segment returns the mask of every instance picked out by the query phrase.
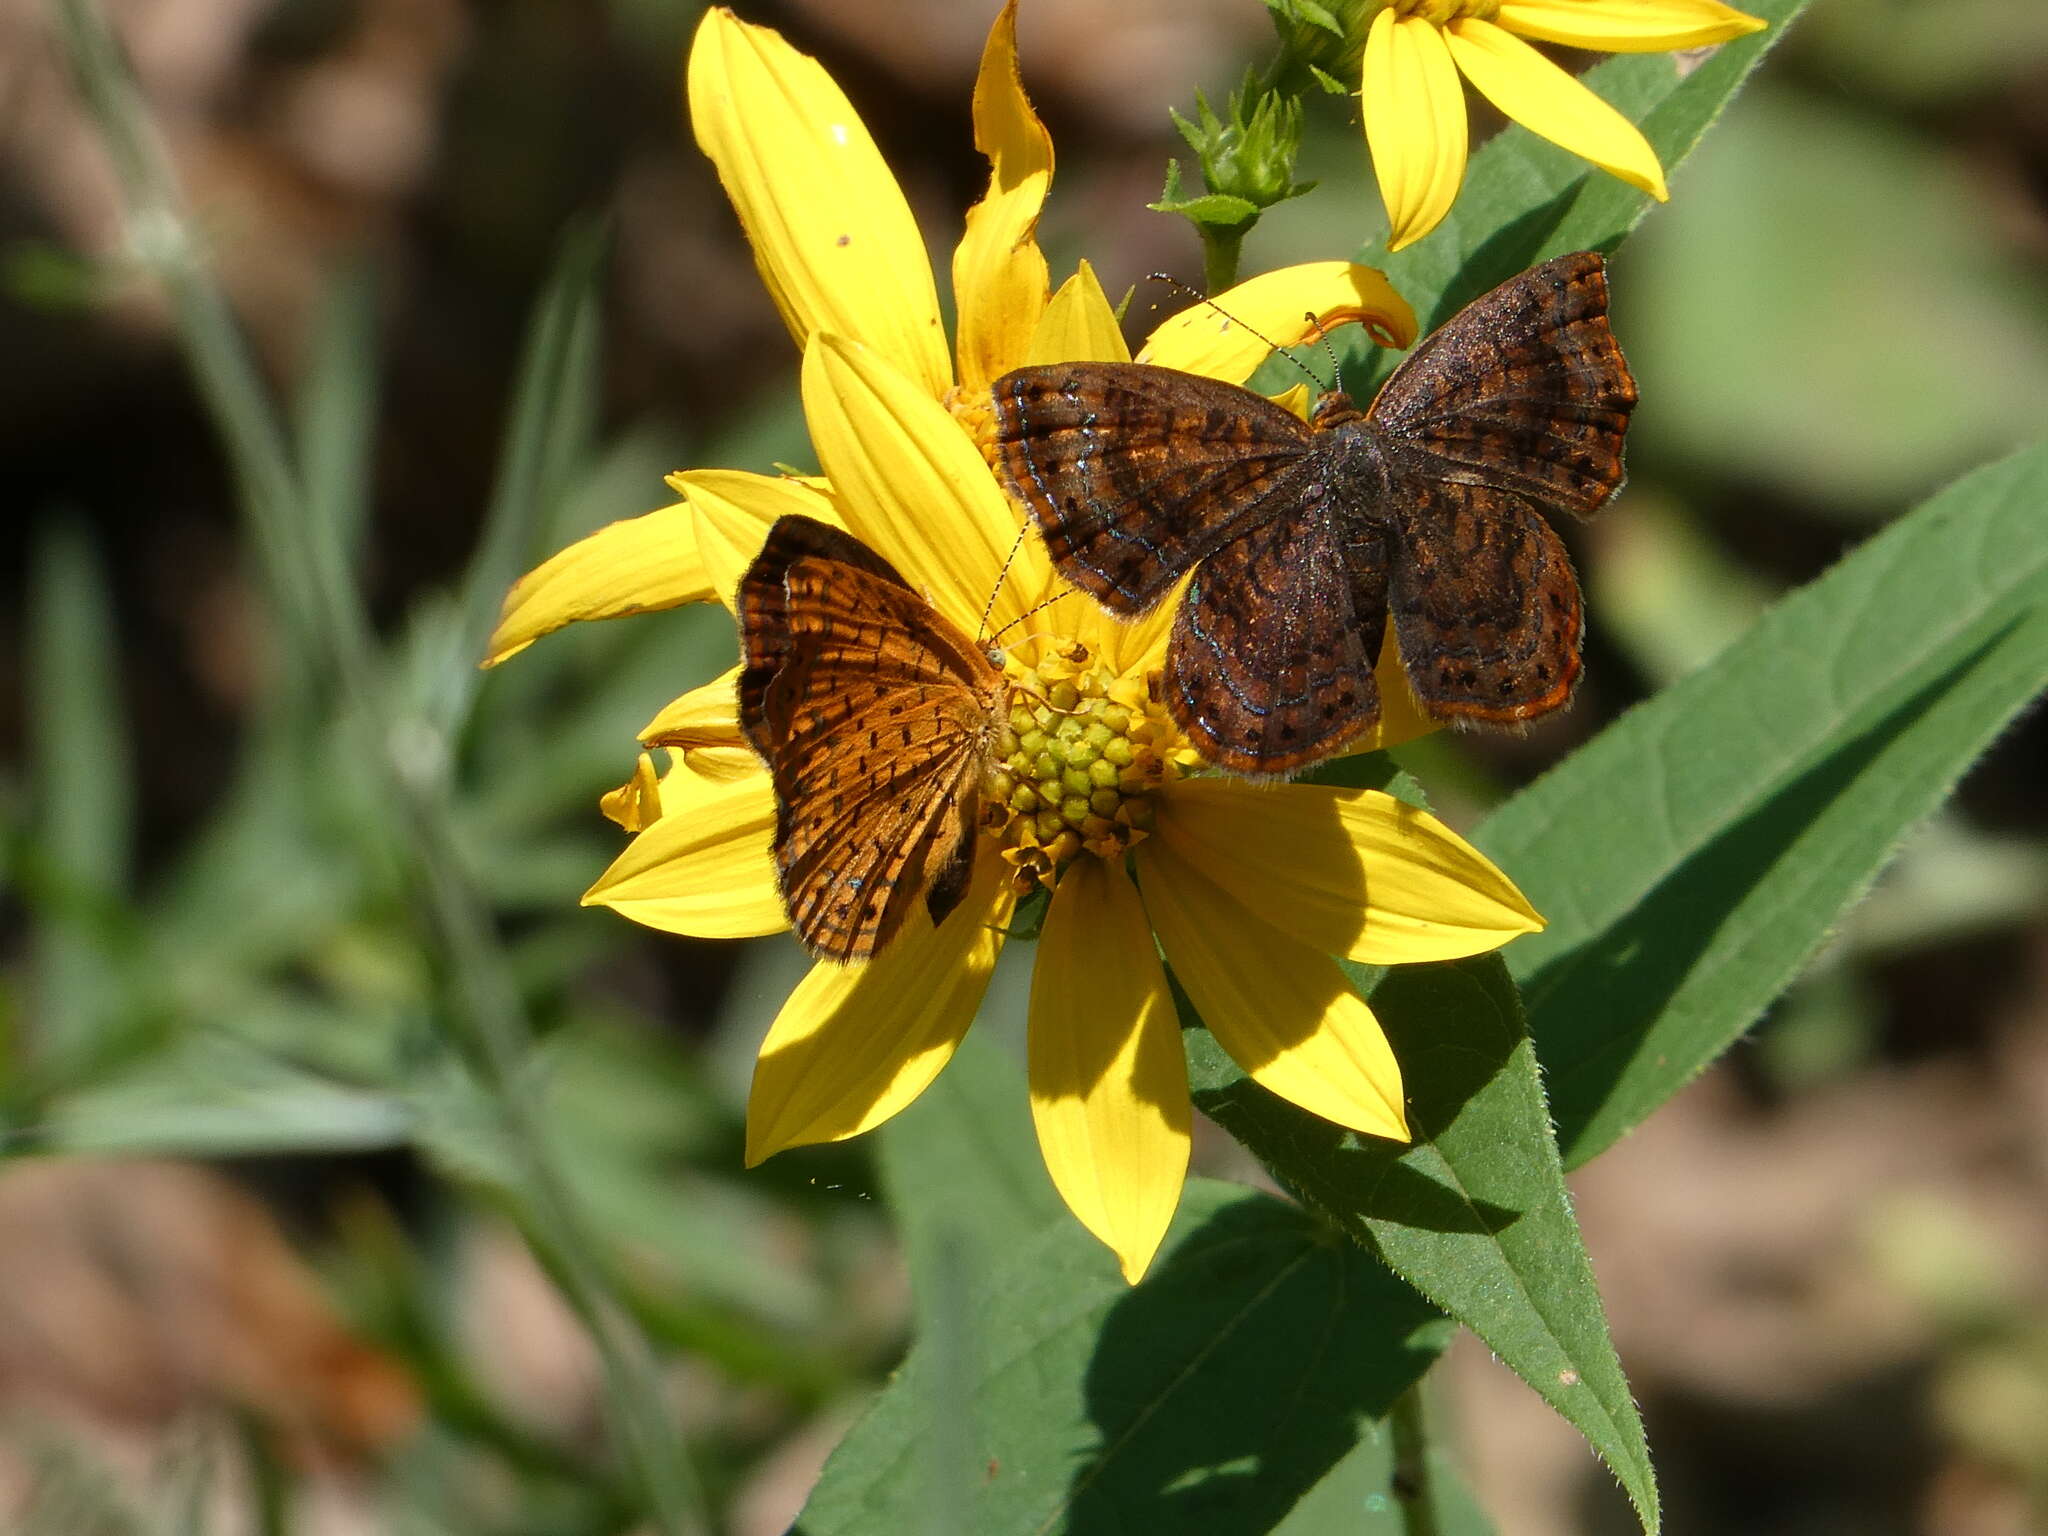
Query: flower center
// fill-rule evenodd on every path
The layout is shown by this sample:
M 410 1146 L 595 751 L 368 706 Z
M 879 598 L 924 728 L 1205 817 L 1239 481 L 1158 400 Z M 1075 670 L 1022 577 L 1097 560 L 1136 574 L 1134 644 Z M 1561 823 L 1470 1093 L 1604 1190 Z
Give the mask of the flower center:
M 1490 21 L 1496 19 L 1502 0 L 1391 0 L 1391 9 L 1400 17 L 1415 16 L 1440 26 L 1467 19 Z
M 999 730 L 983 783 L 983 826 L 999 841 L 1020 895 L 1041 883 L 1050 889 L 1066 865 L 1084 851 L 1105 858 L 1119 857 L 1153 826 L 1152 792 L 1175 780 L 1188 756 L 1178 730 L 1142 682 L 1114 679 L 1087 645 L 1077 640 L 1057 639 L 1048 643 L 1036 668 L 1010 670 L 1014 686 L 1009 717 Z

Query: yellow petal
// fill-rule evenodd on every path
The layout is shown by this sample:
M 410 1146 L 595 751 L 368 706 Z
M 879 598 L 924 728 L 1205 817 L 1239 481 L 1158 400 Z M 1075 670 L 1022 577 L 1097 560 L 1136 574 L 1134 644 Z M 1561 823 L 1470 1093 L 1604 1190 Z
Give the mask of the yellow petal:
M 1398 1140 L 1408 1139 L 1399 1066 L 1376 1019 L 1329 956 L 1270 925 L 1210 883 L 1155 836 L 1137 846 L 1136 859 L 1144 904 L 1168 961 L 1214 1037 L 1251 1077 L 1273 1092 L 1337 1125 Z
M 496 666 L 541 637 L 574 621 L 614 618 L 712 598 L 713 588 L 686 507 L 673 506 L 610 524 L 566 548 L 516 582 L 505 598 L 499 623 L 488 643 L 484 666 Z
M 713 162 L 751 243 L 759 273 L 801 349 L 821 329 L 858 339 L 884 355 L 935 398 L 951 384 L 951 369 L 930 265 L 912 213 L 867 131 L 843 94 L 817 62 L 793 49 L 774 30 L 745 24 L 721 7 L 706 12 L 690 52 L 687 74 L 689 108 L 699 146 Z
M 1178 781 L 1158 797 L 1157 834 L 1181 859 L 1261 917 L 1317 949 L 1374 965 L 1447 960 L 1490 951 L 1520 934 L 1541 930 L 1542 921 L 1503 873 L 1435 817 L 1380 791 L 1307 784 L 1252 784 L 1224 777 Z
M 1189 1155 L 1191 1112 L 1178 1021 L 1143 909 L 1120 863 L 1082 856 L 1064 874 L 1050 904 L 1035 957 L 1029 1008 L 1029 1075 L 1032 1110 L 1041 1149 L 1054 1183 L 1077 1218 L 1116 1253 L 1125 1278 L 1135 1285 L 1158 1248 L 1179 1200 Z
M 740 669 L 737 665 L 713 680 L 675 699 L 641 730 L 638 737 L 643 746 L 660 746 L 686 751 L 708 747 L 742 747 L 746 745 L 737 720 L 737 686 Z
M 953 257 L 953 285 L 957 310 L 959 379 L 963 393 L 981 394 L 993 378 L 1021 364 L 1047 302 L 1048 268 L 1034 235 L 1053 172 L 1053 144 L 1023 90 L 1016 57 L 1016 0 L 1009 0 L 993 25 L 983 55 L 973 97 L 975 143 L 992 167 L 988 193 L 967 215 L 965 234 Z
M 1636 127 L 1567 72 L 1500 27 L 1481 21 L 1464 19 L 1446 28 L 1444 36 L 1456 65 L 1477 90 L 1524 127 L 1663 201 L 1668 195 L 1662 171 L 1654 150 Z
M 664 779 L 661 818 L 635 838 L 582 898 L 585 905 L 607 905 L 632 921 L 661 930 L 703 938 L 753 937 L 781 931 L 789 926 L 771 859 L 776 806 L 768 774 L 759 769 L 739 779 L 716 780 L 685 771 Z
M 1390 222 L 1389 251 L 1402 249 L 1432 231 L 1450 209 L 1462 180 L 1467 156 L 1468 135 L 1465 99 L 1442 34 L 1435 24 L 1417 15 L 1398 19 L 1390 8 L 1374 18 L 1364 52 L 1361 96 L 1365 131 L 1380 189 Z
M 1398 745 L 1441 729 L 1443 723 L 1430 716 L 1416 697 L 1408 681 L 1400 653 L 1394 622 L 1389 618 L 1375 671 L 1381 702 L 1380 720 L 1376 728 L 1349 746 L 1350 751 L 1379 750 Z
M 1002 882 L 1003 861 L 985 856 L 978 863 L 973 887 L 957 909 L 935 930 L 919 909 L 896 937 L 869 961 L 850 965 L 820 962 L 790 996 L 761 1047 L 749 1100 L 745 1159 L 749 1167 L 790 1146 L 844 1139 L 874 1127 L 913 1101 L 949 1060 L 976 1013 L 1002 943 L 1001 929 L 1013 904 Z
M 996 590 L 997 577 L 1018 541 L 1021 521 L 979 452 L 948 411 L 874 353 L 834 336 L 820 335 L 806 354 L 801 387 L 811 438 L 834 491 L 846 527 L 891 562 L 938 609 L 970 636 L 982 635 L 982 614 L 989 611 L 991 628 L 1021 616 L 1025 605 L 1014 582 Z
M 1144 674 L 1160 671 L 1164 667 L 1166 647 L 1188 583 L 1194 575 L 1191 571 L 1165 599 L 1147 613 L 1134 620 L 1123 622 L 1105 618 L 1101 624 L 1103 658 L 1114 676 L 1143 678 Z
M 709 470 L 687 472 L 670 477 L 670 484 L 684 495 L 694 516 L 695 543 L 711 589 L 730 610 L 740 580 L 757 555 L 769 529 L 781 515 L 802 514 L 836 525 L 841 521 L 833 499 L 814 482 L 735 471 Z
M 1495 22 L 1510 32 L 1535 40 L 1606 52 L 1650 52 L 1710 46 L 1766 28 L 1766 21 L 1711 0 L 1565 0 L 1503 0 Z
M 1193 305 L 1160 325 L 1140 349 L 1137 360 L 1238 383 L 1248 379 L 1274 348 L 1295 346 L 1348 322 L 1362 323 L 1379 344 L 1399 348 L 1411 346 L 1418 332 L 1413 310 L 1377 269 L 1349 262 L 1325 261 L 1276 269 L 1236 285 L 1208 302 Z
M 1081 260 L 1074 275 L 1054 294 L 1032 337 L 1023 361 L 1028 364 L 1048 364 L 1072 361 L 1127 362 L 1131 357 L 1114 310 L 1089 262 Z
M 661 785 L 650 754 L 643 751 L 638 757 L 633 777 L 623 785 L 603 796 L 600 802 L 601 813 L 628 832 L 637 833 L 659 820 L 662 814 Z

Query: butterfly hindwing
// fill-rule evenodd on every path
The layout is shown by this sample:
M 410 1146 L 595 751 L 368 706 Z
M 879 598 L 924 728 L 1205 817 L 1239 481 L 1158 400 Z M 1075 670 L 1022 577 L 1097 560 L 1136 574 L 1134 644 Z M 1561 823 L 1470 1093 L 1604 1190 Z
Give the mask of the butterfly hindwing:
M 1470 304 L 1418 345 L 1386 384 L 1367 415 L 1372 426 L 1389 438 L 1428 454 L 1442 477 L 1517 491 L 1546 510 L 1588 515 L 1601 507 L 1624 482 L 1622 442 L 1638 391 L 1608 324 L 1608 292 L 1603 259 L 1594 252 L 1560 256 L 1511 279 Z
M 1292 484 L 1306 472 L 1311 430 L 1295 415 L 1239 387 L 1144 364 L 1075 363 L 1022 368 L 997 379 L 991 396 L 997 419 L 997 461 L 1016 496 L 1026 505 L 1062 575 L 1117 614 L 1134 615 L 1150 610 L 1196 564 L 1286 506 Z
M 1533 718 L 1565 703 L 1579 674 L 1582 607 L 1576 576 L 1561 537 L 1524 498 L 1491 487 L 1413 478 L 1396 481 L 1396 496 L 1408 504 L 1407 518 L 1430 527 L 1429 538 L 1396 537 L 1389 596 L 1404 670 L 1416 698 L 1435 717 L 1506 723 Z
M 746 663 L 739 682 L 740 725 L 770 770 L 777 798 L 776 863 L 792 925 L 812 952 L 834 959 L 863 959 L 892 936 L 921 897 L 937 923 L 962 899 L 972 858 L 980 773 L 990 723 L 1008 696 L 1002 675 L 969 639 L 907 586 L 893 567 L 850 535 L 809 518 L 779 519 L 740 586 L 737 604 Z
M 1230 770 L 1259 775 L 1285 773 L 1325 756 L 1378 722 L 1380 698 L 1373 670 L 1386 623 L 1387 571 L 1383 542 L 1375 529 L 1358 528 L 1358 542 L 1345 547 L 1331 518 L 1296 512 L 1230 541 L 1201 567 L 1190 586 L 1169 641 L 1166 681 L 1168 707 L 1204 756 Z

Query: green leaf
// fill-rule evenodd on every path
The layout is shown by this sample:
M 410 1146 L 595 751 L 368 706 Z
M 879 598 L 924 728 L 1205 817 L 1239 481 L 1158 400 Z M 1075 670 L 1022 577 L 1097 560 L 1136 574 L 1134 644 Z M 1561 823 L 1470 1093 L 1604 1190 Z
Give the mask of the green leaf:
M 1258 206 L 1246 199 L 1227 194 L 1212 193 L 1178 201 L 1164 200 L 1147 205 L 1152 211 L 1182 215 L 1197 224 L 1232 228 L 1257 219 L 1260 211 Z
M 216 1034 L 197 1034 L 98 1085 L 56 1099 L 42 1124 L 29 1131 L 34 1149 L 99 1154 L 209 1157 L 385 1149 L 404 1143 L 413 1132 L 416 1117 L 405 1103 L 392 1095 L 352 1088 Z
M 1369 996 L 1403 1069 L 1413 1143 L 1406 1145 L 1354 1135 L 1277 1098 L 1250 1080 L 1201 1027 L 1186 1030 L 1195 1104 L 1257 1155 L 1281 1181 L 1476 1334 L 1587 1438 L 1630 1493 L 1647 1531 L 1658 1529 L 1658 1499 L 1641 1425 L 1607 1332 L 1597 1290 L 1567 1195 L 1532 1050 L 1513 988 L 1498 957 L 1486 956 L 1452 964 L 1401 966 L 1385 971 Z
M 994 1283 L 975 1292 L 959 1338 L 921 1337 L 898 1375 L 829 1461 L 796 1530 L 808 1536 L 861 1532 L 1173 1531 L 1178 1536 L 1231 1536 L 1272 1527 L 1387 1411 L 1448 1340 L 1447 1323 L 1369 1257 L 1329 1237 L 1306 1212 L 1235 1187 L 1194 1179 L 1153 1273 L 1139 1288 L 1125 1287 L 1105 1249 L 1070 1219 L 1049 1224 L 1034 1238 L 1015 1237 Z M 934 1444 L 957 1448 L 940 1470 L 956 1492 L 939 1496 L 922 1466 Z
M 1474 154 L 1453 210 L 1435 232 L 1397 254 L 1376 243 L 1363 259 L 1386 270 L 1395 287 L 1413 304 L 1428 331 L 1464 304 L 1522 269 L 1569 250 L 1612 250 L 1653 206 L 1648 196 L 1512 123 Z M 1723 45 L 1682 78 L 1673 54 L 1622 55 L 1607 59 L 1582 76 L 1584 83 L 1641 128 L 1669 173 L 1680 164 L 1807 0 L 1755 0 L 1743 8 L 1772 24 L 1765 31 Z M 1674 187 L 1673 198 L 1685 196 L 1682 182 Z
M 1612 1143 L 1717 1056 L 1795 976 L 1917 823 L 1932 811 L 1976 756 L 2048 680 L 2048 445 L 1973 472 L 1782 602 L 1714 662 L 1638 708 L 1489 816 L 1474 840 L 1514 876 L 1551 927 L 1510 947 L 1507 960 L 1523 985 L 1568 1163 L 1579 1164 Z

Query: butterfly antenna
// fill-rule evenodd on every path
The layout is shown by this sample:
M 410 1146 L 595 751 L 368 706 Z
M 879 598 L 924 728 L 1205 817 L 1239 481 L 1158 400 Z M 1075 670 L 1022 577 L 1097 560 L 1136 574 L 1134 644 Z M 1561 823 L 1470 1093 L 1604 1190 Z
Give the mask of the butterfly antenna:
M 993 647 L 1007 631 L 1064 598 L 1071 588 L 1057 593 L 1012 619 L 993 634 L 988 636 L 983 644 Z M 984 613 L 982 626 L 986 626 L 988 612 Z M 990 605 L 992 610 L 993 596 Z
M 1311 326 L 1315 338 L 1323 346 L 1331 366 L 1331 376 L 1334 381 L 1330 388 L 1334 390 L 1342 382 L 1341 365 L 1328 329 L 1313 311 L 1306 311 L 1303 317 Z
M 993 585 L 978 624 L 977 636 L 987 635 L 987 627 L 995 602 L 1001 591 L 1010 569 L 1020 549 L 1028 528 L 1028 522 L 1020 523 L 1017 534 Z M 995 636 L 988 636 L 991 643 Z
M 1148 275 L 1148 279 L 1164 283 L 1183 295 L 1212 308 L 1227 321 L 1240 327 L 1267 345 L 1270 350 L 1284 357 L 1303 372 L 1322 392 L 1329 392 L 1336 387 L 1334 383 L 1327 384 L 1306 365 L 1271 339 L 1230 313 L 1212 299 L 1167 273 L 1155 272 Z M 1323 334 L 1320 321 L 1311 313 L 1308 317 L 1317 330 L 1319 335 Z

